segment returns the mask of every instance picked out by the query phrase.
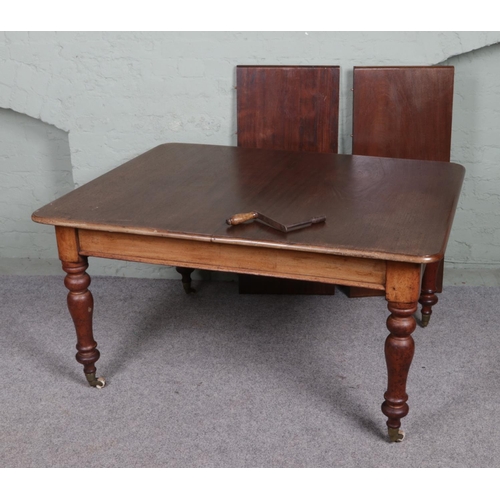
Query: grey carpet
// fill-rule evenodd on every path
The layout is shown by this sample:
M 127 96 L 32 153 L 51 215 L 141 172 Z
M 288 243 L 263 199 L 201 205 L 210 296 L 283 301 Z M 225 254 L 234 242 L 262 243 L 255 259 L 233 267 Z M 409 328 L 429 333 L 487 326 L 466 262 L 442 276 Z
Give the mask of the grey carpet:
M 97 374 L 106 377 L 108 384 L 102 391 L 87 386 L 80 366 L 75 360 L 75 333 L 65 304 L 66 291 L 60 277 L 4 277 L 0 277 L 0 364 L 3 381 L 0 393 L 0 467 L 500 467 L 500 431 L 497 423 L 500 406 L 500 332 L 498 326 L 500 288 L 448 287 L 442 295 L 428 328 L 415 330 L 416 352 L 409 378 L 410 414 L 404 419 L 405 441 L 394 445 L 386 440 L 385 419 L 380 410 L 386 379 L 383 345 L 387 334 L 385 322 L 388 313 L 384 298 L 349 299 L 339 292 L 334 296 L 270 296 L 238 295 L 234 282 L 197 283 L 198 293 L 187 297 L 178 281 L 109 278 L 94 278 L 91 288 L 95 299 L 95 336 L 101 351 Z

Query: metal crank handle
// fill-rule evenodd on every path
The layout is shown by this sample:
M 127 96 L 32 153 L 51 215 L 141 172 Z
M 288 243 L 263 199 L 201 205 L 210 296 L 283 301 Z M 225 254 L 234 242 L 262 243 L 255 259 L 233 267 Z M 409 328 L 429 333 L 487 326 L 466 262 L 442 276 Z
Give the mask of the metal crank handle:
M 311 224 L 312 224 L 318 223 L 326 221 L 326 216 L 322 215 L 324 216 L 320 216 L 313 218 L 310 220 Z
M 238 225 L 248 221 L 255 220 L 260 215 L 256 212 L 251 212 L 247 213 L 242 213 L 233 215 L 233 216 L 225 221 L 229 225 Z

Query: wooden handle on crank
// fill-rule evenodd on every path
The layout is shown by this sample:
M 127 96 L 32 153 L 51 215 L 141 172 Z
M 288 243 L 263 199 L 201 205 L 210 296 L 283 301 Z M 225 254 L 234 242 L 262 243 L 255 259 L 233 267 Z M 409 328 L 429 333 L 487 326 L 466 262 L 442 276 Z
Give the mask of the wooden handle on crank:
M 236 214 L 230 218 L 225 221 L 229 225 L 237 225 L 251 220 L 255 220 L 258 216 L 258 212 L 252 212 L 248 213 L 244 213 Z

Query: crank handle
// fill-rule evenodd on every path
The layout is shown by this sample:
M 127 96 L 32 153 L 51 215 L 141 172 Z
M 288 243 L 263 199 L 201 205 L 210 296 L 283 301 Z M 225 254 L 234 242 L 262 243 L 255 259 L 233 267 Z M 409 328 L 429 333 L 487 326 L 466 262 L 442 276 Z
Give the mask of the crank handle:
M 233 216 L 225 221 L 229 225 L 233 225 L 233 226 L 241 224 L 245 222 L 257 219 L 257 218 L 259 214 L 256 212 L 252 212 L 248 213 L 242 213 L 233 215 Z
M 310 222 L 312 224 L 314 224 L 326 221 L 326 216 L 322 215 L 324 216 L 319 216 L 311 219 Z

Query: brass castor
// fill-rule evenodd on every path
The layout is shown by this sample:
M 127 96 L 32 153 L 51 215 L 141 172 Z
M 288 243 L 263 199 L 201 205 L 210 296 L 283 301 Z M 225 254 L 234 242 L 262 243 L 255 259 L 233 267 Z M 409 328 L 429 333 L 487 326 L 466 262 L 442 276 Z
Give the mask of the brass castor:
M 391 442 L 399 442 L 403 441 L 405 436 L 405 432 L 404 431 L 400 429 L 388 428 L 388 432 L 389 438 Z
M 90 386 L 100 389 L 104 387 L 106 383 L 105 379 L 102 377 L 96 378 L 94 373 L 90 374 L 86 374 L 87 381 L 88 381 Z
M 429 323 L 431 314 L 422 313 L 421 326 L 423 327 L 427 327 Z

